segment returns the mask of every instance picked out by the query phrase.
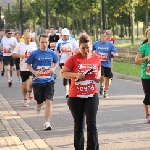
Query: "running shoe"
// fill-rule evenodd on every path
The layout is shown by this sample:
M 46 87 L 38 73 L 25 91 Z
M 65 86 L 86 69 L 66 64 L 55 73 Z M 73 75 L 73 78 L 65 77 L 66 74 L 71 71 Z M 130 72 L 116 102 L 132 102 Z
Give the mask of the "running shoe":
M 54 79 L 56 80 L 57 79 L 57 75 L 55 73 L 54 75 Z
M 147 123 L 150 123 L 150 116 L 148 116 L 147 119 Z
M 9 88 L 10 86 L 11 88 L 12 83 L 10 80 L 8 83 Z
M 104 87 L 102 86 L 100 86 L 100 92 L 99 90 L 100 95 L 103 95 L 104 93 Z
M 104 95 L 103 96 L 104 98 L 108 98 L 108 92 L 104 91 Z
M 52 130 L 52 128 L 50 124 L 50 122 L 45 122 L 44 126 L 44 130 Z
M 1 76 L 4 76 L 4 71 L 1 71 Z
M 29 91 L 29 99 L 32 100 L 34 99 L 34 95 L 32 91 Z
M 30 106 L 29 105 L 28 103 L 30 102 L 26 99 L 25 98 L 23 106 L 26 107 Z
M 22 83 L 21 79 L 18 79 L 18 83 Z
M 36 105 L 35 110 L 37 113 L 38 114 L 40 114 L 42 109 L 42 106 L 40 106 Z
M 69 94 L 70 93 L 66 92 L 66 98 L 69 98 Z

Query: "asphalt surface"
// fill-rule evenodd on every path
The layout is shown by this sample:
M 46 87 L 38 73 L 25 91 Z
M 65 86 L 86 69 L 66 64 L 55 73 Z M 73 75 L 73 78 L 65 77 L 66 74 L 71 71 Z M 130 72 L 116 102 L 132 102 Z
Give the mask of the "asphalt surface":
M 100 97 L 98 114 L 97 115 L 97 125 L 99 136 L 100 150 L 150 150 L 150 124 L 147 124 L 146 122 L 144 110 L 142 102 L 144 96 L 140 80 L 139 81 L 127 80 L 124 76 L 124 79 L 120 79 L 119 76 L 113 78 L 111 86 L 109 90 L 109 99 L 104 99 L 101 95 Z M 24 120 L 39 136 L 42 140 L 54 150 L 73 150 L 73 120 L 70 112 L 67 105 L 67 101 L 65 97 L 65 92 L 62 84 L 62 80 L 59 76 L 55 81 L 55 94 L 53 104 L 53 111 L 51 119 L 51 124 L 54 130 L 48 131 L 43 131 L 44 117 L 44 106 L 41 114 L 36 114 L 35 109 L 35 101 L 30 101 L 30 105 L 27 109 L 23 107 L 23 98 L 21 92 L 21 84 L 17 83 L 16 73 L 14 71 L 13 78 L 13 84 L 11 88 L 8 87 L 6 77 L 0 77 L 0 92 L 16 112 L 18 116 Z M 7 120 L 11 127 L 11 119 L 7 119 Z M 59 74 L 59 69 L 57 69 L 56 73 Z M 85 139 L 86 137 L 86 128 L 85 130 Z M 86 148 L 86 141 L 85 143 L 85 150 Z M 99 88 L 99 85 L 96 86 Z

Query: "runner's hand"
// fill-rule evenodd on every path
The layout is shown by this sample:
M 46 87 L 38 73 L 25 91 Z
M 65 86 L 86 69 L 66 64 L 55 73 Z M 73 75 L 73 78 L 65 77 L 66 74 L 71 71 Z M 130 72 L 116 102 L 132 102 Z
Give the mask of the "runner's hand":
M 36 77 L 40 76 L 40 72 L 38 71 L 34 71 L 33 73 Z
M 100 78 L 96 77 L 95 80 L 96 83 L 99 83 L 100 82 Z
M 80 80 L 84 78 L 86 76 L 84 74 L 80 73 L 76 73 L 76 79 L 80 79 Z
M 22 59 L 25 58 L 25 55 L 20 55 L 20 59 L 21 57 Z
M 55 68 L 50 68 L 50 73 L 53 74 L 55 70 L 53 69 Z
M 115 56 L 115 53 L 113 52 L 110 53 L 114 56 Z
M 144 56 L 145 60 L 150 60 L 150 56 L 145 56 L 145 58 Z

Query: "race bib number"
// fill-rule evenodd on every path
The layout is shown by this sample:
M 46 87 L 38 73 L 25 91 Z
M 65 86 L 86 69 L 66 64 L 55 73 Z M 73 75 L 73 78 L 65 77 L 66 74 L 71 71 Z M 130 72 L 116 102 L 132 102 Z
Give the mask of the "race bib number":
M 81 81 L 77 83 L 76 82 L 77 93 L 77 97 L 93 97 L 93 96 L 95 93 L 96 88 L 94 83 L 95 83 L 92 79 L 91 81 L 89 80 L 87 81 Z
M 71 52 L 71 48 L 69 47 L 62 46 L 61 48 L 61 52 Z
M 26 50 L 25 57 L 26 58 L 28 58 L 30 56 L 31 52 L 27 52 Z
M 98 53 L 100 56 L 101 61 L 107 61 L 108 57 L 108 54 L 106 53 L 102 53 L 100 52 Z
M 51 73 L 50 70 L 50 66 L 38 66 L 37 69 L 38 72 L 39 70 L 40 76 L 37 78 L 50 78 Z
M 3 53 L 6 54 L 11 54 L 12 52 L 11 48 L 7 49 L 3 49 Z
M 55 49 L 56 45 L 56 42 L 52 42 L 51 44 L 50 42 L 50 49 Z
M 146 75 L 150 75 L 150 64 L 147 64 L 146 71 Z

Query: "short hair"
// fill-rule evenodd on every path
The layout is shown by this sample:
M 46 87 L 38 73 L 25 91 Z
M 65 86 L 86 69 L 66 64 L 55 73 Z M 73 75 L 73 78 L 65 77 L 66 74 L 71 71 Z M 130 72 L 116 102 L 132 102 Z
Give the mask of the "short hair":
M 51 24 L 50 29 L 52 28 L 56 29 L 56 28 L 53 24 L 52 26 Z
M 48 34 L 40 34 L 39 38 L 39 42 L 41 37 L 48 38 Z
M 101 30 L 100 32 L 100 36 L 101 34 L 105 34 L 106 33 L 107 35 L 107 31 L 105 30 Z
M 15 35 L 19 34 L 20 35 L 22 34 L 18 31 L 17 32 L 16 30 Z
M 147 28 L 145 31 L 145 36 L 147 36 L 147 32 L 150 31 L 150 28 Z
M 6 31 L 4 29 L 0 29 L 0 33 L 2 31 Z
M 11 29 L 7 29 L 6 28 L 5 33 L 11 32 Z
M 86 43 L 90 42 L 92 45 L 92 41 L 89 35 L 85 34 L 83 34 L 79 39 L 79 45 L 83 44 L 81 43 Z

